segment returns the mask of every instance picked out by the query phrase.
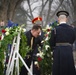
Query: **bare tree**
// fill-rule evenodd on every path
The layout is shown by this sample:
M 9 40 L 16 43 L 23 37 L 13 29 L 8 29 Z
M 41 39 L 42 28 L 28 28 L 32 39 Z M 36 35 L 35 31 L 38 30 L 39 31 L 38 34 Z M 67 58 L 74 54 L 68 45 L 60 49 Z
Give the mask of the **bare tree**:
M 26 15 L 22 17 L 26 17 L 27 15 L 26 21 L 24 22 L 30 21 L 26 24 L 29 25 L 28 23 L 30 22 L 31 24 L 31 20 L 36 16 L 33 14 L 37 14 L 37 15 L 42 17 L 43 19 L 43 26 L 47 25 L 51 20 L 52 22 L 53 17 L 55 20 L 55 15 L 57 11 L 63 8 L 64 9 L 68 10 L 70 12 L 71 16 L 70 15 L 71 21 L 73 21 L 73 17 L 76 18 L 76 12 L 75 7 L 76 9 L 76 3 L 75 5 L 76 1 L 74 0 L 68 0 L 64 1 L 66 0 L 57 0 L 59 1 L 53 0 L 14 0 L 16 1 L 12 0 L 0 0 L 0 20 L 4 19 L 2 20 L 6 21 L 10 19 L 11 20 L 13 20 L 14 18 L 14 22 L 15 21 L 14 14 L 16 17 L 17 13 L 14 11 L 17 11 L 15 10 L 20 8 L 17 8 L 19 6 L 22 1 L 26 6 L 26 4 L 29 6 L 25 7 L 28 8 L 28 10 L 26 9 L 25 8 L 24 6 L 25 12 L 22 7 L 21 10 L 22 12 L 20 13 Z M 56 5 L 54 9 L 53 7 L 54 11 L 50 10 L 52 9 L 53 2 L 60 2 L 56 4 Z M 38 13 L 38 14 L 35 12 L 36 10 Z M 66 4 L 66 1 L 68 2 Z M 34 6 L 33 7 L 34 4 L 36 5 Z M 72 7 L 71 5 L 72 3 Z M 73 12 L 74 10 L 74 14 Z M 24 1 L 26 2 L 23 2 Z M 37 6 L 36 4 L 37 3 Z M 68 7 L 69 6 L 71 7 Z M 72 9 L 73 8 L 75 9 Z
M 74 19 L 72 25 L 73 23 L 76 27 L 76 0 L 71 0 L 73 6 L 74 12 L 74 17 L 73 15 Z
M 51 5 L 53 1 L 54 0 L 49 0 L 49 2 L 47 14 L 46 21 L 45 25 L 47 25 L 49 21 L 50 17 Z

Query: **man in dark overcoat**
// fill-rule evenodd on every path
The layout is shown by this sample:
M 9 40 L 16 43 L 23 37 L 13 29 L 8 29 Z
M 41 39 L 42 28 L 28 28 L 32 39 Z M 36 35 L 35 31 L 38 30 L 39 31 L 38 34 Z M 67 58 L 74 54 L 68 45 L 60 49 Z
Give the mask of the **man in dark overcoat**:
M 58 18 L 59 25 L 55 28 L 53 29 L 50 35 L 51 35 L 49 43 L 50 43 L 51 48 L 53 51 L 53 64 L 52 71 L 52 75 L 76 75 L 75 71 L 75 67 L 73 57 L 73 51 L 72 44 L 74 43 L 75 39 L 75 35 L 73 27 L 69 25 L 66 23 L 68 19 L 69 13 L 66 11 L 58 11 L 60 12 L 56 12 L 58 13 L 56 14 Z
M 27 54 L 24 60 L 28 67 L 30 68 L 31 64 L 31 63 L 33 60 L 34 49 L 35 51 L 36 49 L 34 48 L 37 48 L 37 45 L 43 46 L 41 44 L 41 39 L 40 41 L 39 35 L 41 31 L 41 26 L 38 24 L 37 24 L 33 26 L 31 30 L 30 30 L 25 33 L 27 40 L 27 44 L 31 49 Z M 27 70 L 23 65 L 20 72 L 20 75 L 28 75 L 28 71 Z M 40 75 L 40 73 L 35 74 L 38 75 Z

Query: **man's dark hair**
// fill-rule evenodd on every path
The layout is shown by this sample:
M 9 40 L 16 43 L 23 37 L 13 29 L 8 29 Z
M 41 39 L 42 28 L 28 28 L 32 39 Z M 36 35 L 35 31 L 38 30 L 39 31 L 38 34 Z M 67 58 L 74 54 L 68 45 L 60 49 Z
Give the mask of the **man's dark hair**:
M 42 29 L 40 25 L 39 24 L 35 24 L 32 28 L 32 29 L 39 30 L 37 29 Z

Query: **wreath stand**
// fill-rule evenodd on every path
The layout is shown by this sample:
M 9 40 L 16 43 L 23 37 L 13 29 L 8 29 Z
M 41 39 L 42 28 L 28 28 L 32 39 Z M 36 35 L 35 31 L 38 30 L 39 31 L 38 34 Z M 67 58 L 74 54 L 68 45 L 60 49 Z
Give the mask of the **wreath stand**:
M 16 75 L 19 75 L 19 59 L 20 59 L 25 67 L 28 71 L 30 75 L 34 75 L 33 74 L 30 69 L 29 69 L 27 65 L 19 53 L 19 49 L 20 39 L 20 34 L 19 32 L 17 37 L 14 37 L 13 42 L 11 49 L 11 52 L 10 52 L 8 64 L 7 63 L 6 75 L 13 75 L 14 69 L 15 66 L 16 70 Z

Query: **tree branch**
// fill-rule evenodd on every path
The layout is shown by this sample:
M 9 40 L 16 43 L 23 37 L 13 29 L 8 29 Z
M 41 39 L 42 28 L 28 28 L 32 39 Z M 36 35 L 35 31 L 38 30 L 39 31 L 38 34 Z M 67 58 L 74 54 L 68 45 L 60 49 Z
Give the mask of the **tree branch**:
M 30 0 L 27 0 L 27 1 L 29 8 L 31 16 L 31 20 L 34 18 L 32 12 L 30 4 Z

